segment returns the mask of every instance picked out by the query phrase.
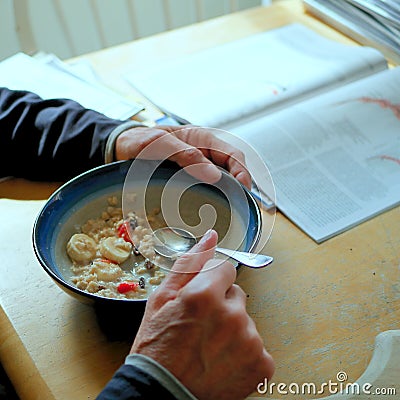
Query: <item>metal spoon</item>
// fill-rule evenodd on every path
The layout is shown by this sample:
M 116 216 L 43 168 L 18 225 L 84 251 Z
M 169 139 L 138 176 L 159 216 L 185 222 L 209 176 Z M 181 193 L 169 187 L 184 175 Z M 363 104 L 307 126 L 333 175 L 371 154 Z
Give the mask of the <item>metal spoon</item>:
M 164 227 L 156 230 L 153 234 L 157 240 L 154 247 L 155 251 L 162 256 L 170 259 L 174 259 L 186 252 L 196 244 L 197 240 L 190 232 L 179 228 Z M 238 251 L 217 247 L 214 251 L 226 255 L 244 265 L 253 268 L 259 268 L 267 266 L 273 261 L 272 257 L 264 255 Z

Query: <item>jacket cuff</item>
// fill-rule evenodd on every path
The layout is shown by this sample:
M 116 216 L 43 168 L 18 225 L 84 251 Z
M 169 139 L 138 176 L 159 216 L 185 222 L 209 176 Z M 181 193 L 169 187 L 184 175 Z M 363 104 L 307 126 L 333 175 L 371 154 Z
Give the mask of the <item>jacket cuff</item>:
M 174 375 L 161 365 L 157 362 L 151 358 L 141 354 L 129 354 L 125 360 L 125 364 L 131 365 L 144 371 L 153 377 L 178 400 L 198 400 Z
M 120 134 L 129 129 L 135 127 L 142 127 L 147 126 L 138 122 L 131 120 L 116 127 L 110 134 L 107 140 L 105 148 L 104 157 L 104 163 L 107 164 L 115 161 L 115 144 L 117 139 Z

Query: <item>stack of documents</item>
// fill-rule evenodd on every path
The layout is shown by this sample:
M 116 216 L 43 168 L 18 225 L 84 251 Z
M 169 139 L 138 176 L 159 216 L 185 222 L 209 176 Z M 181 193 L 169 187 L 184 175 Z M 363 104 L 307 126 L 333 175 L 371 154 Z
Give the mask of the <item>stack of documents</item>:
M 375 47 L 381 51 L 392 62 L 398 64 L 400 61 L 400 4 L 398 0 L 303 0 L 306 10 L 362 44 Z
M 35 93 L 44 99 L 59 98 L 68 98 L 76 101 L 86 108 L 95 110 L 111 118 L 124 120 L 133 116 L 142 110 L 143 106 L 127 99 L 101 84 L 91 72 L 89 65 L 78 64 L 74 66 L 65 63 L 52 55 L 47 55 L 39 57 L 32 57 L 22 53 L 18 53 L 0 63 L 0 86 L 7 87 L 14 90 L 25 90 Z

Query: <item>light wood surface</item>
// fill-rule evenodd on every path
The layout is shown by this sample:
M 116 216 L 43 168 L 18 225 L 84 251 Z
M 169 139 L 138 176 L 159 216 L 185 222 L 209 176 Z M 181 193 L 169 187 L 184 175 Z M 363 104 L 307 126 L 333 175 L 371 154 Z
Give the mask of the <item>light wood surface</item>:
M 335 380 L 341 370 L 347 374 L 347 383 L 369 378 L 376 386 L 395 387 L 400 398 L 399 343 L 398 334 L 379 336 L 374 357 L 375 365 L 367 369 L 374 353 L 376 336 L 384 331 L 400 329 L 400 207 L 390 211 L 319 245 L 314 242 L 278 212 L 272 236 L 264 250 L 276 258 L 271 268 L 260 270 L 241 269 L 237 280 L 248 295 L 248 311 L 255 321 L 268 349 L 276 359 L 276 371 L 273 381 L 277 383 L 322 383 Z M 31 243 L 32 227 L 36 216 L 48 196 L 58 187 L 57 183 L 42 184 L 12 179 L 0 185 L 0 235 L 1 274 L 0 285 L 0 358 L 22 399 L 94 399 L 123 360 L 129 349 L 129 341 L 109 340 L 100 328 L 93 307 L 80 303 L 60 290 L 42 270 L 34 256 Z M 108 85 L 122 93 L 137 98 L 122 76 L 144 57 L 160 62 L 174 57 L 296 21 L 301 22 L 324 35 L 349 44 L 353 42 L 303 13 L 299 1 L 280 1 L 272 7 L 249 10 L 105 50 L 85 56 Z M 271 397 L 293 398 L 275 393 Z M 327 392 L 318 396 L 304 396 L 306 398 L 327 396 Z M 369 396 L 355 396 L 361 400 Z

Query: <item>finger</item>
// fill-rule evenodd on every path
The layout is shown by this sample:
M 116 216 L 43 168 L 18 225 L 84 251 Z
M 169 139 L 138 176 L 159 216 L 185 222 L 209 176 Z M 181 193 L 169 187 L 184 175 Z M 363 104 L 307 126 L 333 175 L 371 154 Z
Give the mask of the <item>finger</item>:
M 159 136 L 146 145 L 137 157 L 145 159 L 169 159 L 175 162 L 181 167 L 185 169 L 188 173 L 197 179 L 212 184 L 218 182 L 221 177 L 221 173 L 217 167 L 205 156 L 201 150 L 190 144 L 183 141 L 174 134 L 163 131 L 159 135 Z
M 249 189 L 251 188 L 251 176 L 246 166 L 245 157 L 244 153 L 232 146 L 217 138 L 214 138 L 212 148 L 216 150 L 211 151 L 211 159 L 217 164 L 222 166 L 226 169 L 240 182 Z
M 199 180 L 210 184 L 214 184 L 221 179 L 221 172 L 211 161 L 206 158 L 200 149 L 185 144 L 186 148 L 181 151 L 177 151 L 173 156 L 169 157 L 169 159 L 175 162 L 180 166 L 185 169 L 186 172 L 195 178 Z
M 218 296 L 222 302 L 226 298 L 226 294 L 230 289 L 235 281 L 236 277 L 236 269 L 230 262 L 215 259 L 208 262 L 206 266 L 206 271 L 195 276 L 186 284 L 182 292 L 183 293 L 196 299 L 198 297 L 193 294 L 199 294 L 205 298 L 210 295 L 213 297 Z
M 247 298 L 245 292 L 238 285 L 234 284 L 227 290 L 226 295 L 227 300 L 237 301 L 239 303 L 245 308 L 246 306 L 246 300 Z
M 171 271 L 163 281 L 162 286 L 171 289 L 178 290 L 185 286 L 189 282 L 200 272 L 208 261 L 213 258 L 218 239 L 218 234 L 213 230 L 206 232 L 206 233 L 196 245 L 188 252 L 179 257 L 179 258 L 174 264 Z
M 216 137 L 210 132 L 203 128 L 188 126 L 159 126 L 155 128 L 145 128 L 137 127 L 124 132 L 117 138 L 115 153 L 118 160 L 129 159 L 135 157 L 146 159 L 171 159 L 187 170 L 189 174 L 202 181 L 212 184 L 217 182 L 221 177 L 221 172 L 215 167 L 214 163 L 230 171 L 235 178 L 247 187 L 251 188 L 251 178 L 245 166 L 244 155 L 234 147 Z
M 239 161 L 237 160 L 235 155 L 231 155 L 228 161 L 228 169 L 234 177 L 248 189 L 250 190 L 251 189 L 252 181 L 251 176 L 247 168 L 246 167 L 244 161 L 243 164 Z
M 238 149 L 217 137 L 205 128 L 191 127 L 180 128 L 173 131 L 175 135 L 183 141 L 197 148 L 202 149 L 205 156 L 210 159 L 216 164 L 226 169 L 245 186 L 250 189 L 251 187 L 251 177 L 246 167 L 245 158 L 244 154 Z

